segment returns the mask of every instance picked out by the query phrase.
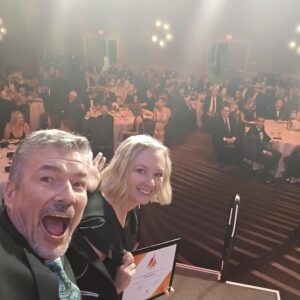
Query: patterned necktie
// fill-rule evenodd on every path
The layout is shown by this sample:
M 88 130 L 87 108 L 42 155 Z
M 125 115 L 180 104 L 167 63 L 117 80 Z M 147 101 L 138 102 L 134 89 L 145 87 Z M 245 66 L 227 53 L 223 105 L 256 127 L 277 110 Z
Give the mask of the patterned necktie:
M 81 298 L 81 294 L 79 289 L 67 276 L 63 268 L 62 262 L 60 257 L 56 259 L 44 262 L 45 265 L 50 268 L 51 271 L 55 273 L 58 279 L 59 297 L 60 300 L 80 300 Z

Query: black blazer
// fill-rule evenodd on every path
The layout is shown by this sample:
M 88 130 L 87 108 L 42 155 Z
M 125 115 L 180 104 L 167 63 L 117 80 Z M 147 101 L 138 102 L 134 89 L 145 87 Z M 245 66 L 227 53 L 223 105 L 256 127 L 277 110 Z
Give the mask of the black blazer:
M 288 114 L 287 114 L 285 109 L 283 107 L 280 111 L 278 117 L 277 116 L 276 110 L 275 106 L 272 106 L 269 110 L 268 117 L 269 119 L 276 120 L 288 120 L 289 118 Z
M 265 129 L 262 129 L 263 137 L 262 141 L 260 138 L 259 132 L 256 126 L 252 126 L 254 127 L 251 127 L 247 134 L 255 136 L 257 140 L 257 145 L 259 153 L 262 153 L 264 149 L 265 150 L 269 151 L 271 150 L 271 146 L 270 141 L 271 140 L 270 136 L 266 133 Z
M 238 139 L 239 135 L 239 130 L 238 125 L 235 118 L 231 115 L 230 115 L 228 119 L 229 119 L 230 131 L 226 128 L 223 117 L 220 115 L 216 117 L 214 121 L 214 131 L 213 129 L 215 141 L 218 143 L 222 143 L 224 137 L 229 138 L 230 138 L 234 137 Z
M 100 294 L 99 300 L 112 300 L 119 299 L 115 288 L 113 282 L 117 269 L 122 263 L 123 254 L 125 249 L 130 251 L 134 243 L 138 227 L 137 216 L 134 210 L 129 213 L 123 228 L 120 224 L 114 211 L 110 204 L 105 199 L 98 190 L 88 194 L 88 202 L 82 219 L 72 239 L 71 246 L 68 251 L 67 255 L 74 270 L 78 284 L 81 290 L 89 290 Z M 87 237 L 93 245 L 103 253 L 108 256 L 102 263 L 86 240 Z
M 210 105 L 212 97 L 212 96 L 207 96 L 204 101 L 203 108 L 203 110 L 206 114 L 209 110 Z M 216 98 L 216 113 L 220 113 L 221 110 L 223 105 L 223 101 L 221 97 L 217 95 Z
M 58 300 L 58 287 L 57 278 L 51 270 L 42 263 L 41 259 L 34 254 L 23 237 L 16 229 L 10 221 L 4 209 L 0 217 L 0 299 L 19 300 Z M 63 258 L 64 268 L 69 278 L 75 282 L 73 273 L 67 260 Z

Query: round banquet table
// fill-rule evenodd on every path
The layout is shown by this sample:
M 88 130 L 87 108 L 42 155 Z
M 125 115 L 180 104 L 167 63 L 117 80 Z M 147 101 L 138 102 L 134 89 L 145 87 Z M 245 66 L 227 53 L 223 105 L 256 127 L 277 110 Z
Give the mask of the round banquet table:
M 272 145 L 275 150 L 279 151 L 282 155 L 278 165 L 278 168 L 275 175 L 277 177 L 282 177 L 285 170 L 284 157 L 289 156 L 295 148 L 295 147 L 300 146 L 300 131 L 290 131 L 286 129 L 287 125 L 287 122 L 279 122 L 272 120 L 265 120 L 265 130 L 272 139 Z

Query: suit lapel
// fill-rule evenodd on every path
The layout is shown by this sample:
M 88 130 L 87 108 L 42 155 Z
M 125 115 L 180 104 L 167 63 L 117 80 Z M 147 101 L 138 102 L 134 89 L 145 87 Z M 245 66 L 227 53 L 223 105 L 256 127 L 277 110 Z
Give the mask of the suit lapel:
M 39 259 L 26 249 L 24 249 L 24 252 L 27 258 L 32 271 L 33 275 L 34 276 L 37 288 L 39 297 L 38 299 L 41 300 L 53 300 L 58 299 L 58 284 L 57 279 L 54 273 L 53 273 L 45 266 L 42 263 Z

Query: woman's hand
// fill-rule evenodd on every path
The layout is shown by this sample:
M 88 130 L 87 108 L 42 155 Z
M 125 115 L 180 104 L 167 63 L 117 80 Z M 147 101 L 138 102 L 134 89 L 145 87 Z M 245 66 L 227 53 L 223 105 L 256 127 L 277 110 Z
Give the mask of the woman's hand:
M 123 257 L 123 265 L 120 266 L 117 271 L 116 276 L 114 283 L 118 293 L 122 292 L 126 289 L 130 282 L 136 271 L 136 266 L 134 262 L 134 258 L 132 254 L 129 252 L 125 252 L 124 256 Z
M 89 173 L 88 184 L 87 188 L 88 192 L 94 192 L 97 188 L 99 185 L 101 178 L 101 171 L 102 171 L 106 161 L 106 159 L 101 152 L 99 152 L 93 161 L 93 164 L 90 169 Z

